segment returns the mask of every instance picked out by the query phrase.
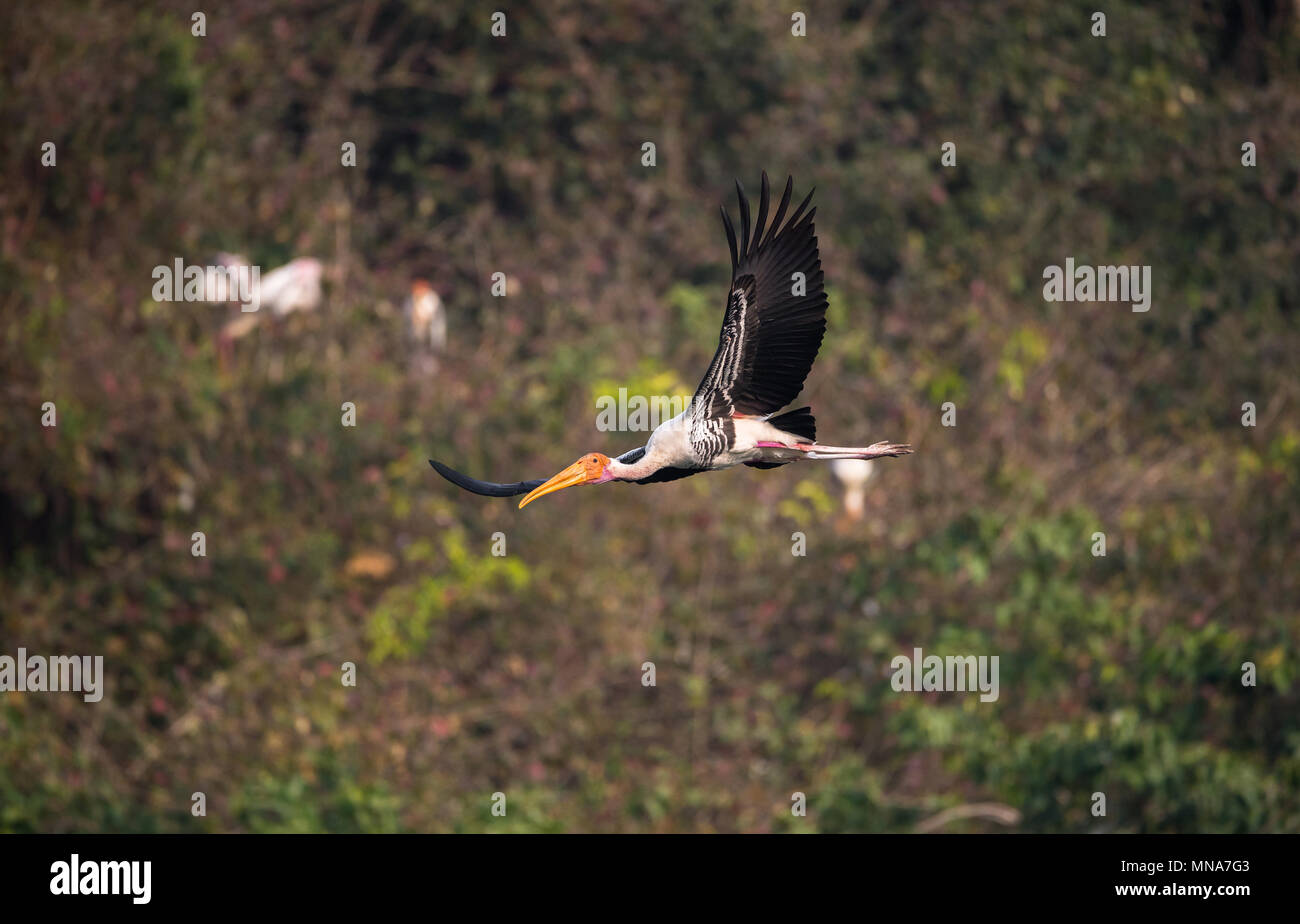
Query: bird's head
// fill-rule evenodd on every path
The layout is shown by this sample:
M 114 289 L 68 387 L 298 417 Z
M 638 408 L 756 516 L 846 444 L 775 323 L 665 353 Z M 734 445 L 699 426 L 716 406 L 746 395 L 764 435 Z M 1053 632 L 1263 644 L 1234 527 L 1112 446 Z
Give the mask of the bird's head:
M 599 484 L 612 480 L 611 459 L 603 454 L 592 452 L 582 457 L 525 496 L 519 503 L 520 509 L 539 497 L 571 486 Z

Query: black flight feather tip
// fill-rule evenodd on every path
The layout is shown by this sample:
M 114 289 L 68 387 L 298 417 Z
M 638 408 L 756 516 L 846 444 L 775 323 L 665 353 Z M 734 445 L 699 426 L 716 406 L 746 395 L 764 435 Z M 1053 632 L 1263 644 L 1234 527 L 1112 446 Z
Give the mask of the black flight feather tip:
M 512 483 L 492 483 L 471 478 L 434 460 L 429 460 L 431 466 L 444 478 L 461 489 L 483 496 L 508 497 L 526 494 L 544 483 L 546 479 L 541 479 Z
M 749 251 L 750 229 L 751 231 L 749 204 L 740 181 L 736 178 L 735 183 L 740 206 L 741 228 L 740 255 L 742 259 L 748 257 Z
M 761 176 L 760 204 L 755 223 L 755 228 L 752 238 L 750 256 L 759 249 L 764 235 L 765 223 L 768 214 L 770 193 L 768 176 L 764 170 Z
M 738 256 L 735 232 L 732 222 L 724 206 L 720 206 L 720 210 L 729 246 L 732 264 L 733 275 L 738 263 Z
M 792 177 L 788 177 L 783 196 L 765 239 L 760 246 L 766 246 L 780 229 L 791 199 L 793 186 Z

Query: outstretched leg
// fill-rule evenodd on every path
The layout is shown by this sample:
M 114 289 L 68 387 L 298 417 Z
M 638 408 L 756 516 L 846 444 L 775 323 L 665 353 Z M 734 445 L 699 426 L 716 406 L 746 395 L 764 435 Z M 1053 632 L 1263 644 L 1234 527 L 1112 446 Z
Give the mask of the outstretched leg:
M 815 444 L 807 449 L 806 458 L 815 460 L 838 459 L 872 459 L 882 457 L 896 457 L 913 453 L 911 445 L 881 441 L 864 448 L 837 447 Z
M 899 444 L 886 441 L 878 442 L 867 447 L 858 448 L 829 446 L 818 444 L 797 443 L 793 445 L 764 441 L 759 441 L 756 445 L 762 448 L 776 448 L 804 452 L 805 458 L 815 460 L 846 459 L 872 459 L 882 457 L 896 457 L 913 453 L 912 447 L 907 444 Z

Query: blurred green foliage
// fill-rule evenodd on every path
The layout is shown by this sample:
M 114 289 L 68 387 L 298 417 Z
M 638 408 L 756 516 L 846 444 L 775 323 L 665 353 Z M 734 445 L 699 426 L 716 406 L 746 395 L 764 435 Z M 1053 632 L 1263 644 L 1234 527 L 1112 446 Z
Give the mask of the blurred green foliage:
M 4 8 L 0 213 L 0 652 L 104 654 L 108 695 L 93 707 L 74 695 L 0 695 L 0 829 L 8 831 L 910 831 L 949 807 L 993 801 L 1015 808 L 1024 831 L 1300 831 L 1300 724 L 1297 717 L 1300 275 L 1300 28 L 1293 5 L 1265 2 L 1110 4 L 1105 39 L 1090 36 L 1091 8 L 1072 3 L 826 2 L 808 11 L 808 37 L 791 37 L 788 12 L 760 2 L 510 4 L 507 39 L 490 37 L 491 4 L 224 2 L 194 38 L 188 6 L 53 2 Z M 728 265 L 715 205 L 764 170 L 816 195 L 832 327 L 805 393 L 829 442 L 910 441 L 918 454 L 876 466 L 863 522 L 845 521 L 826 467 L 733 471 L 666 485 L 565 492 L 527 508 L 459 493 L 428 470 L 429 456 L 499 481 L 550 475 L 587 450 L 621 453 L 644 436 L 597 432 L 593 398 L 620 388 L 692 389 L 713 353 Z M 305 254 L 330 264 L 323 309 L 254 331 L 223 362 L 217 343 L 223 308 L 151 301 L 151 267 L 180 257 L 201 264 L 225 248 L 270 268 Z M 889 662 L 911 649 L 1001 656 L 1001 699 L 892 692 Z M 1081 264 L 1152 264 L 1155 293 L 1147 315 L 1117 304 L 1044 302 L 1040 272 L 1071 255 Z M 429 278 L 447 303 L 451 349 L 432 375 L 413 364 L 397 306 L 412 278 Z M 943 830 L 1000 830 L 976 815 Z M 58 428 L 39 426 L 44 401 L 57 403 Z M 339 166 L 343 142 L 357 143 L 358 167 Z M 488 294 L 496 271 L 511 280 L 508 298 Z M 1240 426 L 1242 402 L 1258 405 L 1258 427 Z M 356 403 L 358 427 L 340 427 L 342 402 Z M 42 142 L 57 143 L 58 167 L 40 165 Z M 957 427 L 939 425 L 943 401 L 957 404 Z M 957 167 L 939 166 L 943 142 L 957 144 Z M 793 792 L 808 794 L 808 816 L 791 817 Z M 1258 167 L 1240 165 L 1245 140 L 1258 145 Z M 207 534 L 207 558 L 189 554 L 195 530 Z M 645 140 L 657 143 L 657 167 L 640 166 Z M 207 817 L 190 815 L 192 793 L 207 794 Z M 1239 682 L 1246 660 L 1258 665 L 1258 687 Z M 807 556 L 791 556 L 792 532 L 807 534 Z M 1107 534 L 1107 557 L 1091 556 L 1095 530 Z M 508 795 L 507 817 L 490 814 L 495 791 Z M 1106 817 L 1090 814 L 1094 791 L 1107 793 Z M 357 687 L 339 683 L 344 662 L 357 665 Z M 643 661 L 656 664 L 657 686 L 641 686 Z

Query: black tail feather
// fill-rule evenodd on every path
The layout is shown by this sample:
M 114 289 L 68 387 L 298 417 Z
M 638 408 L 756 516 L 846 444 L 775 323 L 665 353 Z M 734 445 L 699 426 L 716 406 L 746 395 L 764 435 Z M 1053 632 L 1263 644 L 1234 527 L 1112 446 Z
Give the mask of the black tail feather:
M 802 407 L 768 419 L 768 423 L 784 431 L 797 435 L 811 443 L 816 441 L 816 429 L 815 420 L 810 407 Z

